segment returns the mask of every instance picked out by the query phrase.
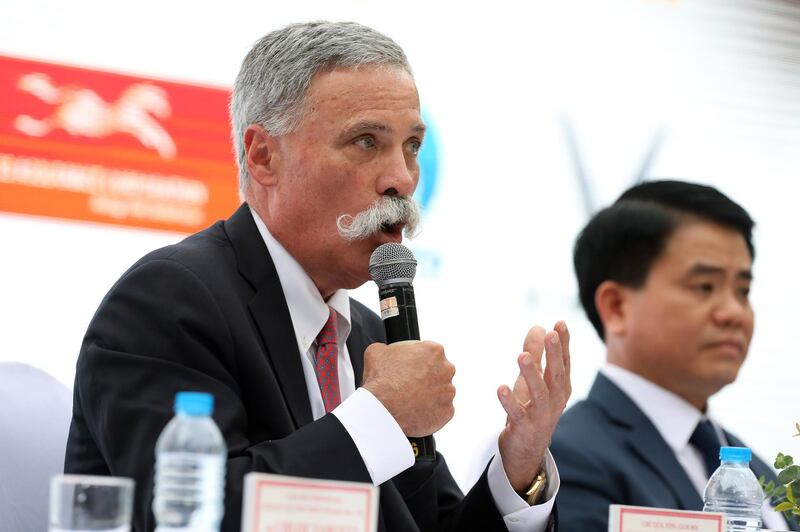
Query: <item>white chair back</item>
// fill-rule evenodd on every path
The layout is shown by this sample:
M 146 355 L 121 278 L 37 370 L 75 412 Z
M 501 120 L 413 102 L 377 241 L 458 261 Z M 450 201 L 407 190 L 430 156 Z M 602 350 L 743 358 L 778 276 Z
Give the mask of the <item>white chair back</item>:
M 50 476 L 63 472 L 65 448 L 72 410 L 72 394 L 67 387 L 48 374 L 36 368 L 20 363 L 0 363 L 0 530 L 7 532 L 40 532 L 48 529 L 48 493 Z

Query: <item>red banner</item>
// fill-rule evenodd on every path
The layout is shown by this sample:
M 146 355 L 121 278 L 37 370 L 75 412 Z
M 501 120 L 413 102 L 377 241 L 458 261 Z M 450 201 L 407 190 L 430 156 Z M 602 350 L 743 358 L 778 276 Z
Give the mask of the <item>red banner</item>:
M 227 113 L 228 90 L 185 84 L 0 56 L 0 211 L 14 212 L 185 232 L 193 232 L 229 215 L 238 205 L 238 188 Z

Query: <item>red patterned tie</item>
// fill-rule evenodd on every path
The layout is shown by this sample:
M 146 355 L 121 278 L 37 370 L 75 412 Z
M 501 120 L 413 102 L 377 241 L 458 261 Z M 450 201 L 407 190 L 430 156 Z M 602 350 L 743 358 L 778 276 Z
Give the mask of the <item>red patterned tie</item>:
M 333 308 L 328 307 L 330 311 L 328 319 L 316 339 L 317 344 L 316 369 L 317 378 L 325 408 L 326 414 L 341 403 L 338 375 L 338 354 L 336 321 L 337 315 Z

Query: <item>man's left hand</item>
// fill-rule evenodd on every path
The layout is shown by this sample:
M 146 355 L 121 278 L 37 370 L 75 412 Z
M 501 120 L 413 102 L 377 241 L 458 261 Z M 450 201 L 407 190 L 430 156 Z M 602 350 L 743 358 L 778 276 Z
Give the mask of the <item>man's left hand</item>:
M 499 436 L 498 446 L 506 474 L 514 490 L 520 492 L 528 488 L 542 466 L 545 452 L 550 442 L 553 432 L 571 393 L 569 339 L 569 333 L 564 322 L 560 320 L 549 334 L 541 327 L 532 327 L 526 336 L 523 348 L 524 352 L 518 357 L 520 373 L 512 391 L 506 384 L 498 387 L 498 397 L 507 414 L 506 426 Z M 546 354 L 546 367 L 542 366 L 542 354 Z

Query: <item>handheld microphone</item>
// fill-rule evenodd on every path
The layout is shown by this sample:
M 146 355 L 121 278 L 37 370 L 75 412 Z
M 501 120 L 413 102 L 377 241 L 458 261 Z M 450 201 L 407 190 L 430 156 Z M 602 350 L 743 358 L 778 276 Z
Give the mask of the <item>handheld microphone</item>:
M 369 263 L 369 273 L 379 289 L 380 309 L 388 344 L 418 341 L 420 340 L 414 292 L 412 283 L 415 276 L 417 263 L 411 251 L 403 245 L 395 243 L 386 243 L 376 248 L 372 254 Z M 419 438 L 409 438 L 413 450 L 417 461 L 435 461 L 435 445 L 432 435 Z

